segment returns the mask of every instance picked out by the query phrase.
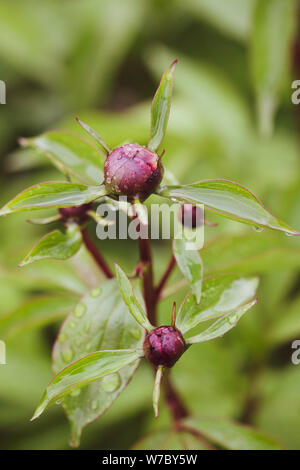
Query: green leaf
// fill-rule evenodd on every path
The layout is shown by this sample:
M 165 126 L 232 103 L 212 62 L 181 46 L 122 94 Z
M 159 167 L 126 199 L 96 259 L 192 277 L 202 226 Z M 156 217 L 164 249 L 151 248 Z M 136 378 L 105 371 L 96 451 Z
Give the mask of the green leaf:
M 84 183 L 89 184 L 100 184 L 103 180 L 103 167 L 105 158 L 99 149 L 81 137 L 70 132 L 52 131 L 33 138 L 20 139 L 21 145 L 33 147 L 47 156 L 56 167 L 63 173 L 74 177 Z
M 300 332 L 300 318 L 299 314 L 300 308 L 300 298 L 298 295 L 294 300 L 288 303 L 279 306 L 277 314 L 275 318 L 270 326 L 266 335 L 266 339 L 270 341 L 272 345 L 273 344 L 278 344 L 293 340 L 299 336 Z
M 248 426 L 222 419 L 215 419 L 193 418 L 185 419 L 184 424 L 189 427 L 197 430 L 212 442 L 225 449 L 236 450 L 280 450 L 280 447 L 277 442 L 260 432 Z
M 256 2 L 256 7 L 254 13 L 253 28 L 250 45 L 251 63 L 253 85 L 255 90 L 256 95 L 259 126 L 262 135 L 269 136 L 272 131 L 274 114 L 278 105 L 280 94 L 284 88 L 285 81 L 288 76 L 290 53 L 294 37 L 296 13 L 295 2 L 292 0 L 288 1 L 276 0 L 261 0 Z
M 177 59 L 175 59 L 168 68 L 163 75 L 161 81 L 153 99 L 151 111 L 151 121 L 150 138 L 148 144 L 149 149 L 156 152 L 160 146 L 164 138 L 166 131 L 170 113 L 173 84 L 173 80 Z
M 189 12 L 193 19 L 198 18 L 206 23 L 210 24 L 219 30 L 223 35 L 225 34 L 241 41 L 247 41 L 251 28 L 251 22 L 253 6 L 253 0 L 228 0 L 221 2 L 218 0 L 186 0 L 183 2 L 180 0 L 176 0 L 176 4 L 178 4 L 180 8 Z
M 150 323 L 144 310 L 140 304 L 135 297 L 133 291 L 132 287 L 129 280 L 126 275 L 120 267 L 115 263 L 116 271 L 116 275 L 119 283 L 120 291 L 124 301 L 132 315 L 139 324 L 148 331 L 152 331 L 153 327 Z
M 202 445 L 201 440 L 196 437 L 188 432 L 184 431 L 162 430 L 158 430 L 146 436 L 140 440 L 133 446 L 132 450 L 206 450 L 204 446 Z
M 289 237 L 282 237 L 275 233 L 268 231 L 268 232 L 256 234 L 243 234 L 218 237 L 214 240 L 206 245 L 201 251 L 201 255 L 203 259 L 206 274 L 212 275 L 230 273 L 243 275 L 256 274 L 260 274 L 288 269 L 300 268 L 300 248 L 290 244 Z
M 238 308 L 235 310 L 219 319 L 204 331 L 195 336 L 191 337 L 186 340 L 187 344 L 193 344 L 200 343 L 214 339 L 222 336 L 236 326 L 237 323 L 246 312 L 253 306 L 257 303 L 257 299 L 255 299 L 243 306 Z
M 121 297 L 117 280 L 113 279 L 103 283 L 81 299 L 74 311 L 66 320 L 60 332 L 53 350 L 53 369 L 56 374 L 70 361 L 79 359 L 88 352 L 104 349 L 142 349 L 144 338 L 144 329 L 138 325 L 129 312 Z M 68 396 L 63 399 L 62 405 L 66 412 L 71 424 L 71 441 L 74 446 L 78 445 L 83 427 L 104 413 L 125 388 L 136 370 L 140 361 L 135 360 L 115 374 L 96 381 Z M 136 295 L 142 296 L 139 291 L 135 289 Z
M 199 323 L 217 318 L 231 312 L 252 299 L 255 295 L 258 284 L 258 278 L 245 278 L 232 275 L 220 276 L 203 281 L 202 289 L 201 302 L 199 306 L 193 294 L 188 295 L 180 307 L 176 320 L 176 326 L 183 334 L 196 327 Z
M 33 420 L 39 417 L 47 407 L 67 395 L 90 383 L 110 374 L 116 373 L 117 371 L 141 357 L 141 353 L 135 350 L 127 350 L 116 350 L 98 351 L 90 354 L 72 363 L 66 367 L 58 374 L 54 378 L 47 387 L 35 412 L 31 420 Z
M 95 130 L 85 123 L 78 118 L 76 118 L 77 121 L 84 130 L 93 138 L 103 147 L 107 154 L 112 150 L 107 146 L 106 142 L 102 139 L 102 138 Z
M 20 211 L 31 210 L 77 206 L 93 201 L 105 195 L 105 191 L 104 186 L 88 186 L 80 184 L 65 182 L 45 182 L 30 187 L 19 194 L 4 206 L 0 211 L 0 216 Z
M 223 179 L 207 180 L 191 184 L 162 187 L 157 191 L 162 197 L 175 198 L 192 203 L 199 203 L 204 204 L 207 208 L 228 218 L 244 223 L 260 227 L 266 227 L 284 232 L 291 235 L 298 235 L 300 234 L 286 224 L 273 216 L 268 212 L 257 198 L 248 190 L 239 184 Z
M 181 239 L 175 239 L 173 242 L 173 250 L 176 261 L 179 267 L 183 274 L 191 284 L 192 290 L 196 298 L 196 302 L 199 304 L 201 296 L 202 285 L 203 271 L 203 263 L 198 251 L 196 250 L 188 250 L 186 246 L 187 241 L 183 238 Z
M 63 296 L 52 296 L 48 295 L 42 297 L 36 298 L 27 302 L 13 311 L 1 317 L 0 328 L 0 337 L 5 340 L 9 340 L 17 334 L 27 331 L 40 328 L 52 323 L 65 316 L 74 307 L 75 301 L 69 297 Z
M 78 251 L 81 246 L 82 238 L 80 228 L 76 223 L 68 225 L 64 234 L 59 230 L 55 230 L 43 236 L 19 265 L 21 267 L 38 260 L 50 258 L 64 260 L 68 259 L 74 255 Z

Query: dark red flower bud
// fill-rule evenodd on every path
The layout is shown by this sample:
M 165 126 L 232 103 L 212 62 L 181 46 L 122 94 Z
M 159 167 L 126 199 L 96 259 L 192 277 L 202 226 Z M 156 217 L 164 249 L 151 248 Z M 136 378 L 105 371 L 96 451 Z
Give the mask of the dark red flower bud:
M 126 196 L 130 199 L 137 198 L 143 201 L 151 194 L 153 193 L 162 180 L 163 174 L 163 167 L 157 154 L 137 144 L 126 144 L 115 149 L 108 155 L 104 165 L 104 175 L 106 188 L 109 194 L 121 196 L 122 195 Z
M 203 225 L 204 221 L 204 212 L 202 208 L 198 206 L 194 206 L 190 204 L 185 204 L 181 206 L 179 213 L 179 219 L 183 225 L 193 229 L 202 225 Z
M 72 219 L 77 222 L 81 223 L 87 220 L 88 216 L 87 211 L 91 209 L 91 203 L 87 204 L 84 204 L 80 206 L 76 207 L 77 206 L 68 207 L 59 209 L 59 212 L 61 216 L 63 221 L 66 221 Z
M 171 326 L 162 326 L 153 330 L 149 333 L 147 335 L 144 342 L 144 352 L 146 357 L 150 363 L 156 366 L 162 366 L 170 368 L 174 365 L 184 352 L 186 348 L 184 340 L 180 331 Z

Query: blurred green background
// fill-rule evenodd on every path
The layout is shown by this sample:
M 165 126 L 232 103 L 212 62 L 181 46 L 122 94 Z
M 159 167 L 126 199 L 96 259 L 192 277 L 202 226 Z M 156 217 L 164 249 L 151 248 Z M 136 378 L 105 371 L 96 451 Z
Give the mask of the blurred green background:
M 70 129 L 83 134 L 74 119 L 76 115 L 95 128 L 112 147 L 129 140 L 146 144 L 150 119 L 149 106 L 161 74 L 175 57 L 179 59 L 175 77 L 174 98 L 165 147 L 164 163 L 182 183 L 217 177 L 233 179 L 252 190 L 275 215 L 300 231 L 300 194 L 299 149 L 300 108 L 291 103 L 291 82 L 300 77 L 300 47 L 298 35 L 298 2 L 290 0 L 75 0 L 0 0 L 0 77 L 7 85 L 7 104 L 0 106 L 0 157 L 1 173 L 0 202 L 4 203 L 24 188 L 37 182 L 63 178 L 42 155 L 18 146 L 18 137 L 35 135 L 52 128 Z M 193 412 L 204 416 L 227 417 L 253 425 L 281 442 L 284 447 L 300 449 L 300 366 L 291 364 L 292 340 L 300 338 L 300 241 L 268 231 L 257 233 L 248 227 L 207 214 L 208 219 L 219 224 L 216 228 L 206 228 L 206 241 L 203 253 L 206 275 L 222 272 L 260 275 L 259 303 L 228 337 L 191 348 L 173 370 L 174 381 Z M 79 295 L 100 281 L 92 265 L 90 276 L 86 276 L 86 266 L 92 263 L 83 250 L 69 262 L 40 262 L 21 269 L 16 267 L 45 229 L 25 223 L 27 215 L 17 215 L 0 220 L 0 339 L 5 336 L 7 347 L 7 365 L 0 366 L 0 448 L 5 449 L 68 449 L 68 424 L 61 407 L 53 407 L 38 421 L 30 424 L 29 420 L 45 386 L 51 378 L 51 349 L 59 326 Z M 151 401 L 153 377 L 144 363 L 126 390 L 103 417 L 87 427 L 83 434 L 82 449 L 128 449 L 147 432 L 169 425 L 169 414 L 162 406 L 160 419 L 154 422 Z M 137 247 L 133 241 L 104 242 L 100 245 L 110 263 L 114 260 L 130 271 L 137 261 Z M 162 272 L 170 254 L 170 242 L 156 240 L 154 247 L 156 280 Z M 169 321 L 171 301 L 183 299 L 184 289 L 160 305 L 160 323 Z

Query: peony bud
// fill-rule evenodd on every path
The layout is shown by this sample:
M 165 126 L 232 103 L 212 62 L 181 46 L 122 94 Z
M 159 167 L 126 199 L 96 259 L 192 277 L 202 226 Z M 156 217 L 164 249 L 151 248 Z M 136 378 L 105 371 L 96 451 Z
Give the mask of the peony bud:
M 144 352 L 146 357 L 150 363 L 156 366 L 162 366 L 170 368 L 174 365 L 184 352 L 186 348 L 184 340 L 180 331 L 171 326 L 162 326 L 153 330 L 149 333 L 147 335 L 144 342 Z
M 108 156 L 104 165 L 104 175 L 106 188 L 109 194 L 117 196 L 126 196 L 130 199 L 138 198 L 142 202 L 153 193 L 162 180 L 163 174 L 163 167 L 157 154 L 137 144 L 127 144 L 114 149 Z

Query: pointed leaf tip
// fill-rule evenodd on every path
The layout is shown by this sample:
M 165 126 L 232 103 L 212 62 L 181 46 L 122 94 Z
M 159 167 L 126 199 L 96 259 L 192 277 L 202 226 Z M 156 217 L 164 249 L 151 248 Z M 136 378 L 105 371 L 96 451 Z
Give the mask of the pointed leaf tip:
M 129 280 L 124 272 L 117 263 L 114 263 L 116 270 L 116 276 L 119 284 L 120 290 L 122 297 L 130 312 L 135 319 L 145 330 L 150 331 L 154 328 L 150 323 L 144 310 L 137 300 L 135 296 L 131 285 Z
M 176 66 L 178 60 L 176 58 L 163 74 L 159 85 L 152 102 L 151 111 L 151 117 L 150 136 L 148 144 L 148 148 L 153 151 L 156 152 L 160 146 L 164 138 L 166 131 L 170 112 L 173 87 L 173 79 Z

